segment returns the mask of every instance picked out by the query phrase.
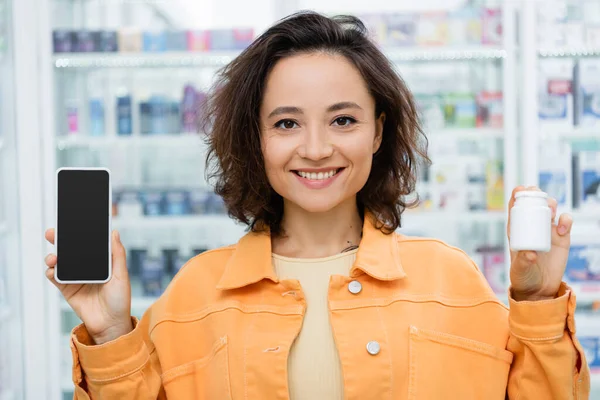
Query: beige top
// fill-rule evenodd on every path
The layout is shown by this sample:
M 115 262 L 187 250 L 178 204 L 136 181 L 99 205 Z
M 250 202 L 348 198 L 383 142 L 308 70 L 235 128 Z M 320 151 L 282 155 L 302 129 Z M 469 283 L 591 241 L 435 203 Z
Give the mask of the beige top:
M 342 275 L 347 276 L 356 258 L 357 249 L 328 257 L 311 259 L 290 258 L 273 254 L 273 262 L 277 276 L 281 279 L 295 279 L 300 282 L 307 306 L 301 330 L 290 351 L 288 362 L 288 376 L 290 396 L 290 400 L 343 399 L 343 381 L 340 362 L 329 319 L 328 298 L 329 278 L 333 275 Z

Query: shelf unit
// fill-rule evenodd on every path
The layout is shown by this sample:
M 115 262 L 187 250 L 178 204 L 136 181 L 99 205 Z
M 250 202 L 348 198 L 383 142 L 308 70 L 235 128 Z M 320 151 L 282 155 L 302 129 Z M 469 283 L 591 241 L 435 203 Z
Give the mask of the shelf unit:
M 4 321 L 8 321 L 11 315 L 11 310 L 9 306 L 7 305 L 0 305 L 0 323 L 1 325 Z
M 199 147 L 203 147 L 203 138 L 199 134 L 187 133 L 162 134 L 150 135 L 140 135 L 120 136 L 113 133 L 105 136 L 97 136 L 75 135 L 56 138 L 56 146 L 58 150 L 64 150 L 74 148 L 86 147 L 91 148 L 109 148 L 115 146 L 146 147 L 170 147 L 174 148 Z
M 7 390 L 0 393 L 0 400 L 16 400 L 16 396 L 13 391 L 9 390 Z

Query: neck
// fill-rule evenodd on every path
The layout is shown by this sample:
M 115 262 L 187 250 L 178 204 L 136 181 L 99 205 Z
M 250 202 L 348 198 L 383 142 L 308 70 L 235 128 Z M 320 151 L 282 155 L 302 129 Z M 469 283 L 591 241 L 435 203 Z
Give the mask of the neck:
M 273 238 L 272 249 L 274 253 L 288 257 L 305 258 L 314 258 L 325 257 L 340 253 L 349 246 L 358 245 L 360 241 L 363 223 L 354 197 L 329 211 L 321 213 L 315 213 L 304 210 L 297 206 L 286 201 L 284 207 L 282 226 L 284 234 L 282 237 Z

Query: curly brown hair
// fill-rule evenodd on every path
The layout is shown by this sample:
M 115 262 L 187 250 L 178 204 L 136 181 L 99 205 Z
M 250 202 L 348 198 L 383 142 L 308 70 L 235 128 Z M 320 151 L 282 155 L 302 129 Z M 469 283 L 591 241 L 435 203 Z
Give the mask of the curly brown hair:
M 402 212 L 418 200 L 409 201 L 405 198 L 414 191 L 417 178 L 417 167 L 420 161 L 429 162 L 427 155 L 427 140 L 421 129 L 416 107 L 411 93 L 391 62 L 369 38 L 367 28 L 357 17 L 349 16 L 328 17 L 314 12 L 305 11 L 291 15 L 281 20 L 261 35 L 237 57 L 220 71 L 206 103 L 202 127 L 207 134 L 208 153 L 206 161 L 208 178 L 214 184 L 215 192 L 223 198 L 230 216 L 248 225 L 252 231 L 264 231 L 268 229 L 274 235 L 282 235 L 283 198 L 273 190 L 267 179 L 261 146 L 261 137 L 259 113 L 268 74 L 280 59 L 301 53 L 324 52 L 345 56 L 362 75 L 375 102 L 376 117 L 385 113 L 381 147 L 374 155 L 371 172 L 366 183 L 356 196 L 359 210 L 369 210 L 377 219 L 378 227 L 388 234 L 400 226 Z

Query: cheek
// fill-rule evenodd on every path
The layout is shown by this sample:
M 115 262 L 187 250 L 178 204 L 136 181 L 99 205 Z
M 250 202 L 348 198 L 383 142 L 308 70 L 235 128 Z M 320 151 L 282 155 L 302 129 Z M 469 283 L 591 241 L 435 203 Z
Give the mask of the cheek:
M 284 170 L 289 158 L 289 154 L 290 152 L 283 143 L 275 138 L 272 138 L 263 140 L 262 147 L 263 157 L 267 174 L 270 181 L 275 178 L 281 173 L 285 172 Z

